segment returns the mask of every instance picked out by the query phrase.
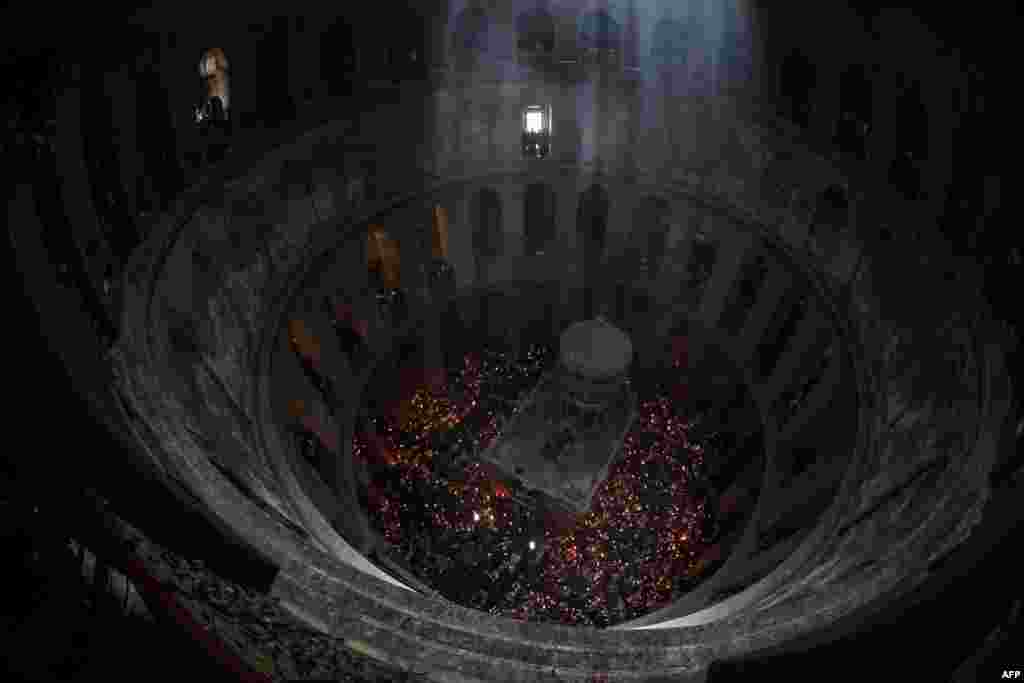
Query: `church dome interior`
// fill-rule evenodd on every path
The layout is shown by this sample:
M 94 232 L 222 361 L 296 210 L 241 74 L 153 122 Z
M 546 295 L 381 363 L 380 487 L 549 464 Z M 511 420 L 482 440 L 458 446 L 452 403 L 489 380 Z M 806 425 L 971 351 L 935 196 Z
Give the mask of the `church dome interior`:
M 738 680 L 744 674 L 815 677 L 839 663 L 857 676 L 923 674 L 964 681 L 1021 675 L 1020 598 L 1012 562 L 1021 534 L 1019 231 L 1006 230 L 995 122 L 1008 109 L 994 85 L 1004 76 L 990 33 L 1001 21 L 833 0 L 793 12 L 750 0 L 435 0 L 419 3 L 385 1 L 374 5 L 193 7 L 161 2 L 125 17 L 90 14 L 108 38 L 56 43 L 30 31 L 10 35 L 7 158 L 21 171 L 9 196 L 8 245 L 18 321 L 12 356 L 23 369 L 10 422 L 35 434 L 4 456 L 0 489 L 17 577 L 6 627 L 17 645 L 4 662 L 16 680 L 79 680 L 112 674 L 198 676 L 220 681 L 645 682 Z M 6 25 L 42 28 L 45 20 L 29 7 Z

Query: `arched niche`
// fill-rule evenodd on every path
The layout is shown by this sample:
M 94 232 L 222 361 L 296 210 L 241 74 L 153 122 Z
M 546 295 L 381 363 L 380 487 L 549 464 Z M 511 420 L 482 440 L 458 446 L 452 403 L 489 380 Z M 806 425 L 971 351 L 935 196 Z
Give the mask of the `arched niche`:
M 338 18 L 328 26 L 321 36 L 320 45 L 320 73 L 325 82 L 328 95 L 334 97 L 348 95 L 351 82 L 360 67 L 359 58 L 352 26 L 342 18 Z
M 607 234 L 610 202 L 608 192 L 602 185 L 595 183 L 580 195 L 577 211 L 577 228 L 582 242 L 586 247 L 589 256 L 599 257 L 605 246 Z
M 556 193 L 549 185 L 542 183 L 532 183 L 526 187 L 524 202 L 524 253 L 530 257 L 544 252 L 555 239 L 556 231 Z
M 840 75 L 839 84 L 840 112 L 850 114 L 858 120 L 870 125 L 872 121 L 873 100 L 872 95 L 872 85 L 867 66 L 860 64 L 853 64 L 846 67 Z
M 872 127 L 873 119 L 872 85 L 865 65 L 853 64 L 844 69 L 840 76 L 839 83 L 840 109 L 839 118 L 835 125 L 835 143 L 847 155 L 862 160 L 866 159 L 867 139 Z
M 484 274 L 487 270 L 497 259 L 500 254 L 502 243 L 502 203 L 499 193 L 492 188 L 486 187 L 479 189 L 473 197 L 471 209 L 473 236 L 473 250 L 476 263 L 477 273 Z
M 798 126 L 805 128 L 810 125 L 811 113 L 812 94 L 817 84 L 817 69 L 804 52 L 797 47 L 788 52 L 781 61 L 779 69 L 779 91 L 786 114 Z

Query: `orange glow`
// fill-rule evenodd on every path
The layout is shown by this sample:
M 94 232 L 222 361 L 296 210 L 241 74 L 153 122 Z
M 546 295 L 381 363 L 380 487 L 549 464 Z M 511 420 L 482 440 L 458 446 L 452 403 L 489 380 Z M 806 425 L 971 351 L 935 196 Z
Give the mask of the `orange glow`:
M 300 399 L 293 399 L 288 402 L 287 407 L 288 415 L 295 419 L 299 419 L 307 414 L 305 402 Z
M 381 226 L 372 225 L 368 237 L 368 267 L 372 268 L 379 265 L 384 282 L 386 287 L 394 289 L 400 287 L 400 255 L 397 243 L 390 237 Z
M 229 107 L 229 93 L 228 62 L 222 48 L 209 48 L 204 53 L 199 64 L 199 73 L 206 83 L 207 96 L 211 97 L 216 96 L 220 98 L 226 112 Z
M 446 208 L 435 204 L 433 212 L 433 236 L 432 246 L 434 258 L 444 259 L 448 259 L 448 214 Z
M 321 349 L 318 341 L 313 335 L 306 325 L 300 319 L 293 319 L 288 324 L 289 339 L 295 350 L 300 354 L 308 359 L 319 362 Z

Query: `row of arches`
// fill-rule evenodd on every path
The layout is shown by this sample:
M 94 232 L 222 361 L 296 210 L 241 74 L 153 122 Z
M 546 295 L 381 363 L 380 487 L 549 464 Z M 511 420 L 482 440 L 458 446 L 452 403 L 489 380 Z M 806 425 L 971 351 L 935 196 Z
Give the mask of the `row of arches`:
M 505 246 L 504 216 L 507 209 L 499 192 L 486 186 L 469 198 L 467 224 L 472 233 L 474 267 L 478 273 L 484 272 L 499 259 Z M 631 232 L 639 237 L 626 249 L 641 270 L 654 274 L 663 263 L 668 227 L 669 208 L 667 200 L 649 195 L 641 201 L 632 217 Z M 526 186 L 523 198 L 523 255 L 542 256 L 551 252 L 557 243 L 558 199 L 552 186 L 543 182 L 535 182 Z M 577 242 L 585 263 L 601 262 L 607 247 L 611 203 L 608 190 L 596 182 L 579 195 L 575 210 Z M 380 289 L 397 290 L 403 286 L 401 247 L 397 239 L 382 225 L 370 224 L 366 236 L 367 266 L 375 286 Z M 436 266 L 450 268 L 450 222 L 448 209 L 439 203 L 431 207 L 430 233 L 428 239 L 431 258 Z
M 921 197 L 921 165 L 929 156 L 929 123 L 921 82 L 898 73 L 882 73 L 863 64 L 850 64 L 839 75 L 839 113 L 832 125 L 832 142 L 848 157 L 861 161 L 868 160 L 870 139 L 881 123 L 889 129 L 888 139 L 897 147 L 886 151 L 888 181 L 906 196 L 913 199 Z M 817 114 L 814 105 L 817 91 L 824 85 L 818 69 L 806 53 L 797 48 L 786 53 L 779 64 L 778 90 L 783 114 L 800 128 L 811 129 Z M 875 89 L 878 84 L 886 89 L 886 121 L 876 121 Z
M 523 198 L 523 253 L 527 256 L 541 256 L 550 251 L 557 240 L 558 203 L 555 190 L 545 182 L 535 182 L 526 186 Z M 581 193 L 576 204 L 576 230 L 579 246 L 586 262 L 593 263 L 601 260 L 607 247 L 611 203 L 608 190 L 596 182 Z M 478 271 L 498 258 L 503 242 L 503 205 L 501 195 L 493 188 L 482 188 L 472 198 L 470 222 L 473 231 L 474 249 Z M 668 203 L 663 199 L 651 196 L 643 199 L 632 218 L 631 231 L 640 238 L 628 250 L 637 256 L 641 266 L 647 270 L 656 270 L 662 262 L 668 223 Z

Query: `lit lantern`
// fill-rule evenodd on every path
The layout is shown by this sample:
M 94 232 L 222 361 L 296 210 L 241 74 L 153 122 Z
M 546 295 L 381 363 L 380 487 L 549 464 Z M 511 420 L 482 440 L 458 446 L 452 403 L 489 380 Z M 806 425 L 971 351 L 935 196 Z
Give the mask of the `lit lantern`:
M 199 64 L 199 75 L 205 81 L 207 102 L 216 96 L 220 101 L 225 116 L 229 109 L 229 90 L 228 63 L 224 51 L 220 48 L 210 48 L 204 52 Z
M 550 105 L 530 105 L 523 111 L 522 124 L 522 152 L 525 157 L 540 158 L 545 158 L 550 152 L 552 121 L 552 113 Z
M 319 362 L 320 358 L 320 348 L 319 343 L 310 331 L 300 319 L 293 319 L 288 324 L 289 339 L 295 350 L 304 357 L 314 362 Z
M 448 216 L 447 211 L 442 205 L 435 205 L 433 208 L 433 218 L 432 247 L 433 257 L 437 259 L 448 259 Z
M 379 266 L 385 287 L 392 289 L 398 289 L 400 281 L 400 263 L 398 246 L 381 227 L 372 226 L 369 235 L 368 253 L 369 267 Z

